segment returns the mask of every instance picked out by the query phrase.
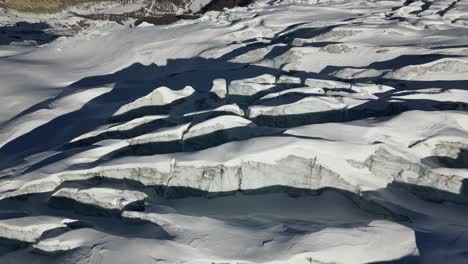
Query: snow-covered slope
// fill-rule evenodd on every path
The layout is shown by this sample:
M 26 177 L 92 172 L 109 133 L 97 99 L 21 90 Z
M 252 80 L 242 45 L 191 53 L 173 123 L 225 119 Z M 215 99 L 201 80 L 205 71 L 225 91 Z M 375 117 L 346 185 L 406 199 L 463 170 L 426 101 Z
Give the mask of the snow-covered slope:
M 92 22 L 87 29 L 73 36 L 59 38 L 42 46 L 0 46 L 0 211 L 1 263 L 131 263 L 394 263 L 466 263 L 467 236 L 468 120 L 468 1 L 307 1 L 286 0 L 282 1 L 259 1 L 249 6 L 206 13 L 199 19 L 179 21 L 170 25 L 129 28 L 109 21 Z

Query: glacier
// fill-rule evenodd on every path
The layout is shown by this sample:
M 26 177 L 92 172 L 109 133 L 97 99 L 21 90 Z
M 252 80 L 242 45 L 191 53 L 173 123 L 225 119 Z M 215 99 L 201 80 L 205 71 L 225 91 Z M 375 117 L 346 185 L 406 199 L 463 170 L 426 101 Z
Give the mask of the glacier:
M 258 0 L 247 6 L 212 11 L 168 24 L 131 26 L 108 21 L 60 15 L 24 15 L 24 23 L 50 22 L 49 27 L 35 28 L 50 37 L 22 44 L 0 39 L 0 263 L 305 263 L 466 263 L 468 259 L 468 187 L 468 0 L 409 0 Z M 20 15 L 0 10 L 0 30 L 16 24 Z

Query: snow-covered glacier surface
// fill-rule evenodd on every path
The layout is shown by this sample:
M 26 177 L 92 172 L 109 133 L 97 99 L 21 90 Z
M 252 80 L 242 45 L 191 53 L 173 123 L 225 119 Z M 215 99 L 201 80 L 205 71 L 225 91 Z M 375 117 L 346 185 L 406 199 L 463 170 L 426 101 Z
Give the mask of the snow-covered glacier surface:
M 72 36 L 62 37 L 42 46 L 0 46 L 0 263 L 237 263 L 468 263 L 468 251 L 468 1 L 464 0 L 387 1 L 341 0 L 302 1 L 298 0 L 268 1 L 260 0 L 248 6 L 208 13 L 197 19 L 180 21 L 169 25 L 129 28 L 110 22 L 92 22 L 88 28 Z M 0 23 L 8 24 L 8 17 L 2 17 Z

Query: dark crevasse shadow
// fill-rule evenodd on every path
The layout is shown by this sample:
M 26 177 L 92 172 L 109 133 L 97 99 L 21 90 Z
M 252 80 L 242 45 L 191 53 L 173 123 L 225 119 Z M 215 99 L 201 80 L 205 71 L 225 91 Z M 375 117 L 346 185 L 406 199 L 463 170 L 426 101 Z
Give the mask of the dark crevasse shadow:
M 264 103 L 274 105 L 282 102 L 271 100 L 256 101 L 264 95 L 284 90 L 284 87 L 276 86 L 251 96 L 241 96 L 231 95 L 227 101 L 213 99 L 209 92 L 215 79 L 225 79 L 228 85 L 233 81 L 251 78 L 264 74 L 276 76 L 287 75 L 299 77 L 304 85 L 304 79 L 311 78 L 330 80 L 335 78 L 326 73 L 327 69 L 320 73 L 297 71 L 288 72 L 275 68 L 228 61 L 247 51 L 260 48 L 267 44 L 250 43 L 218 58 L 202 58 L 178 59 L 168 60 L 167 65 L 143 65 L 137 63 L 111 74 L 87 77 L 65 88 L 62 94 L 32 107 L 11 120 L 14 120 L 41 108 L 46 108 L 55 101 L 79 91 L 112 86 L 112 90 L 91 100 L 78 110 L 58 117 L 9 142 L 0 149 L 0 170 L 21 163 L 25 157 L 49 150 L 59 149 L 66 145 L 73 139 L 106 124 L 123 122 L 147 115 L 164 114 L 179 118 L 185 114 L 196 111 L 206 110 L 227 103 L 237 103 L 245 110 L 251 104 Z M 345 112 L 337 111 L 285 116 L 261 116 L 251 120 L 262 126 L 283 127 L 329 122 L 341 122 L 393 115 L 410 110 L 464 110 L 467 106 L 458 102 L 430 102 L 426 100 L 400 100 L 400 102 L 389 102 L 396 93 L 404 90 L 410 93 L 424 88 L 466 89 L 468 80 L 438 81 L 412 81 L 378 78 L 364 78 L 342 81 L 382 84 L 391 85 L 397 89 L 377 94 L 379 99 L 366 102 Z M 122 106 L 145 96 L 162 86 L 166 86 L 173 90 L 180 90 L 187 86 L 192 86 L 196 92 L 188 97 L 163 106 L 143 106 L 120 115 L 115 115 L 116 111 Z M 286 44 L 286 50 L 281 47 L 266 57 L 270 58 L 287 51 L 293 40 L 298 37 L 312 37 L 329 32 L 334 26 L 322 28 L 295 28 L 303 25 L 298 24 L 273 38 L 268 42 Z M 373 63 L 369 67 L 379 69 L 398 66 L 402 67 L 411 63 L 425 63 L 449 56 L 438 54 L 434 55 L 412 56 L 405 55 L 391 60 Z M 170 125 L 156 122 L 139 131 L 144 132 L 156 130 L 160 126 Z M 300 99 L 302 95 L 284 95 L 286 102 L 294 102 Z M 55 162 L 61 159 L 59 155 L 48 161 Z M 38 168 L 48 164 L 45 160 Z M 326 45 L 319 42 L 312 45 Z M 139 134 L 130 132 L 129 136 Z M 336 66 L 328 66 L 337 69 L 341 68 Z
M 466 57 L 461 55 L 439 54 L 423 54 L 419 55 L 402 55 L 390 60 L 384 61 L 380 61 L 369 64 L 366 68 L 379 70 L 392 69 L 392 70 L 399 69 L 406 66 L 411 66 L 424 64 L 436 61 L 445 58 L 457 58 Z
M 200 217 L 204 220 L 214 219 L 226 226 L 227 230 L 221 229 L 220 232 L 229 232 L 229 227 L 247 231 L 252 230 L 271 232 L 277 239 L 286 240 L 318 232 L 326 228 L 355 228 L 366 227 L 371 221 L 384 219 L 390 216 L 377 212 L 371 212 L 361 208 L 353 203 L 358 200 L 349 201 L 349 199 L 360 199 L 352 194 L 344 193 L 338 190 L 329 189 L 315 192 L 301 191 L 302 195 L 313 201 L 317 200 L 316 206 L 320 204 L 322 195 L 337 197 L 351 205 L 353 212 L 357 212 L 360 217 L 356 219 L 354 214 L 346 215 L 348 219 L 352 218 L 352 221 L 345 221 L 337 219 L 333 221 L 325 220 L 319 216 L 310 218 L 306 220 L 296 219 L 294 215 L 269 213 L 268 207 L 263 213 L 248 209 L 241 212 L 235 212 L 229 216 L 216 216 L 217 212 L 195 209 L 197 213 L 192 215 L 191 210 L 176 211 L 169 206 L 163 203 L 159 206 L 149 208 L 144 212 L 162 215 L 169 212 L 175 217 L 180 214 L 181 219 L 186 216 Z M 105 213 L 99 216 L 92 216 L 84 215 L 70 207 L 58 210 L 48 206 L 47 196 L 34 195 L 19 202 L 12 202 L 17 209 L 28 209 L 30 216 L 42 216 L 46 214 L 50 216 L 71 218 L 80 221 L 83 226 L 73 229 L 78 231 L 83 228 L 90 228 L 104 233 L 107 239 L 114 239 L 109 236 L 131 240 L 144 239 L 148 241 L 154 241 L 155 246 L 163 241 L 171 241 L 184 245 L 184 241 L 174 241 L 178 238 L 173 235 L 167 225 L 161 226 L 153 221 L 116 216 Z M 46 263 L 64 263 L 60 261 L 74 255 L 77 251 L 86 252 L 94 247 L 94 243 L 101 243 L 105 240 L 91 241 L 89 246 L 85 245 L 73 250 L 65 251 L 55 254 L 45 254 L 36 250 L 25 253 L 40 259 Z M 261 190 L 254 190 L 248 194 L 243 194 L 241 200 L 248 203 L 252 209 L 257 207 L 250 205 L 255 204 L 265 209 L 265 203 L 271 193 L 279 191 L 288 191 L 289 188 L 272 187 Z M 232 204 L 229 198 L 230 193 L 218 198 L 197 198 L 197 205 L 203 207 L 203 203 L 207 205 L 212 201 L 216 201 L 220 212 Z M 24 243 L 21 247 L 7 247 L 0 244 L 0 249 L 6 254 L 31 247 L 29 243 Z M 292 196 L 281 196 L 279 200 L 285 202 L 300 199 L 291 193 Z M 288 208 L 288 212 L 295 214 L 305 214 L 298 209 Z M 280 224 L 284 227 L 278 232 L 268 230 Z M 190 232 L 191 224 L 177 226 Z M 171 191 L 190 192 L 181 187 Z M 7 203 L 0 202 L 0 210 L 4 208 Z M 260 246 L 254 249 L 261 251 L 264 249 Z M 42 204 L 34 205 L 39 199 Z M 18 242 L 12 241 L 12 245 L 18 245 Z M 341 204 L 336 204 L 337 212 Z M 248 215 L 253 213 L 258 215 L 254 217 Z M 205 232 L 212 232 L 208 228 Z M 298 192 L 295 189 L 290 192 Z
M 411 203 L 403 204 L 390 200 L 372 200 L 372 195 L 399 190 L 415 194 L 413 200 L 427 200 L 433 202 L 432 198 L 422 194 L 430 194 L 434 192 L 433 188 L 401 183 L 390 184 L 387 188 L 358 194 L 334 188 L 324 188 L 315 190 L 281 186 L 271 186 L 257 189 L 215 193 L 182 186 L 143 186 L 138 182 L 127 180 L 107 180 L 98 177 L 94 179 L 64 183 L 60 187 L 80 186 L 81 188 L 94 187 L 106 187 L 122 189 L 137 189 L 154 195 L 154 206 L 147 207 L 143 212 L 158 214 L 177 214 L 218 219 L 229 225 L 248 228 L 267 228 L 268 226 L 256 225 L 254 219 L 236 217 L 242 215 L 261 213 L 255 205 L 265 208 L 269 206 L 273 208 L 279 204 L 265 203 L 270 194 L 282 194 L 285 200 L 298 199 L 311 199 L 308 203 L 311 209 L 309 220 L 296 220 L 293 215 L 294 207 L 287 208 L 289 213 L 278 214 L 277 210 L 263 212 L 268 219 L 275 219 L 287 227 L 282 235 L 291 236 L 306 235 L 327 228 L 352 228 L 365 227 L 375 220 L 387 220 L 404 225 L 415 231 L 416 244 L 419 256 L 406 256 L 399 259 L 374 263 L 442 263 L 448 260 L 452 263 L 463 263 L 466 258 L 466 244 L 468 240 L 468 225 L 460 226 L 441 219 L 431 219 L 433 225 L 426 224 L 430 217 L 411 207 Z M 99 214 L 92 216 L 83 213 L 80 206 L 88 207 L 79 204 L 55 209 L 57 204 L 64 201 L 49 201 L 51 193 L 29 195 L 18 199 L 8 199 L 0 201 L 0 211 L 24 211 L 30 216 L 46 215 L 76 219 L 83 223 L 83 227 L 92 228 L 108 234 L 128 238 L 137 238 L 170 240 L 174 238 L 161 227 L 148 220 L 128 219 L 102 210 Z M 353 213 L 350 219 L 346 214 L 350 208 L 344 211 L 339 219 L 323 219 L 317 214 L 318 206 L 325 206 L 319 197 L 329 195 L 338 197 L 362 213 L 358 220 Z M 440 202 L 456 200 L 466 202 L 457 208 L 468 213 L 466 194 L 456 194 L 440 191 Z M 237 201 L 247 202 L 243 210 L 233 212 L 230 217 L 224 211 Z M 170 208 L 180 199 L 187 202 L 191 199 L 197 200 L 176 211 Z M 315 228 L 307 230 L 295 229 L 293 226 L 300 225 L 302 221 L 307 224 L 315 223 Z M 339 210 L 343 202 L 326 204 Z M 301 216 L 308 215 L 307 208 L 299 208 Z M 11 248 L 4 251 L 10 252 L 16 249 Z M 199 208 L 209 208 L 204 211 Z M 92 208 L 98 212 L 99 208 Z M 317 220 L 312 216 L 317 215 Z M 326 211 L 331 212 L 329 207 Z
M 436 50 L 441 49 L 459 49 L 466 48 L 464 49 L 468 48 L 468 45 L 440 45 L 442 46 L 432 47 L 430 48 Z
M 442 10 L 438 11 L 437 14 L 442 17 L 444 17 L 446 13 L 453 9 L 454 7 L 455 9 L 455 7 L 459 1 L 458 0 L 454 0 L 450 5 Z
M 166 154 L 180 152 L 194 152 L 204 150 L 208 148 L 219 146 L 223 144 L 236 141 L 245 140 L 256 137 L 266 137 L 270 136 L 322 140 L 329 141 L 323 138 L 310 136 L 298 136 L 285 133 L 283 129 L 278 129 L 266 127 L 238 127 L 213 132 L 183 140 L 161 141 L 142 143 L 136 143 L 120 148 L 102 156 L 98 159 L 89 163 L 80 163 L 70 166 L 69 169 L 74 170 L 79 170 L 91 168 L 98 166 L 110 160 L 124 157 L 135 156 L 145 156 L 161 154 Z
M 294 29 L 305 24 L 301 23 L 302 24 L 292 25 L 283 31 L 276 34 L 271 38 L 264 38 L 260 41 L 256 40 L 252 42 L 248 40 L 244 42 L 245 45 L 221 56 L 220 59 L 228 61 L 236 57 L 254 50 L 260 49 L 276 45 L 262 59 L 273 59 L 287 52 L 294 47 L 323 47 L 332 44 L 336 44 L 341 42 L 321 41 L 315 41 L 310 43 L 306 43 L 300 46 L 293 45 L 293 41 L 296 39 L 310 39 L 330 32 L 336 27 L 340 26 L 340 24 L 319 28 L 302 28 Z
M 453 203 L 468 206 L 468 179 L 464 179 L 461 184 L 460 188 L 459 193 L 454 193 L 446 191 L 431 187 L 414 184 L 412 184 L 395 181 L 388 185 L 386 189 L 390 191 L 397 190 L 403 190 L 407 191 L 424 200 L 436 203 L 443 203 L 447 201 Z
M 188 116 L 175 117 L 171 116 L 150 121 L 134 127 L 130 129 L 126 129 L 109 131 L 104 132 L 99 134 L 95 136 L 85 138 L 72 142 L 64 146 L 64 150 L 65 149 L 76 147 L 88 146 L 103 140 L 112 139 L 126 139 L 135 137 L 152 132 L 156 131 L 160 129 L 179 125 L 193 122 L 195 124 L 216 117 L 226 115 L 235 115 L 231 112 L 221 111 L 214 111 L 212 112 L 200 113 Z
M 460 148 L 458 152 L 455 157 L 441 156 L 433 156 L 427 157 L 422 160 L 422 163 L 429 164 L 431 164 L 433 168 L 434 167 L 441 167 L 460 169 L 468 169 L 468 149 L 464 148 Z
M 38 23 L 19 22 L 14 25 L 0 26 L 0 45 L 24 45 L 28 46 L 41 45 L 51 42 L 60 36 L 57 34 L 50 31 L 50 26 L 46 23 L 42 22 Z
M 124 121 L 150 114 L 169 114 L 171 111 L 177 115 L 179 120 L 184 120 L 179 116 L 192 111 L 207 109 L 211 106 L 203 103 L 208 96 L 206 87 L 211 87 L 213 80 L 217 78 L 225 78 L 232 81 L 234 76 L 238 79 L 254 77 L 264 73 L 277 75 L 278 70 L 262 67 L 249 67 L 243 68 L 234 63 L 233 71 L 222 71 L 218 74 L 211 70 L 206 79 L 203 71 L 176 74 L 177 80 L 174 76 L 155 81 L 141 80 L 134 82 L 126 80 L 121 81 L 116 76 L 100 76 L 95 79 L 85 79 L 74 85 L 78 87 L 91 87 L 91 84 L 102 85 L 111 82 L 116 82 L 115 86 L 112 91 L 93 100 L 77 111 L 60 117 L 5 145 L 0 151 L 0 156 L 7 157 L 2 162 L 11 161 L 14 156 L 27 156 L 31 153 L 35 153 L 52 148 L 62 147 L 72 139 L 110 121 Z M 429 100 L 401 100 L 397 102 L 388 102 L 392 97 L 392 93 L 377 100 L 373 100 L 344 111 L 338 110 L 315 113 L 283 116 L 260 116 L 253 119 L 257 124 L 263 126 L 288 128 L 293 126 L 331 122 L 343 122 L 376 117 L 382 117 L 394 115 L 410 110 L 438 111 L 443 110 L 460 110 L 468 108 L 464 103 L 456 102 L 441 102 Z M 166 106 L 141 107 L 119 116 L 112 115 L 122 105 L 137 99 L 153 91 L 154 87 L 163 86 L 182 88 L 188 85 L 202 91 L 187 98 Z M 171 124 L 160 121 L 156 121 L 139 132 L 148 132 L 156 130 L 159 126 L 164 127 Z M 407 83 L 417 83 L 414 88 L 423 88 L 440 82 L 430 82 L 411 81 Z M 232 96 L 231 101 L 239 103 L 249 102 L 249 98 Z M 51 131 L 57 131 L 58 126 L 61 135 L 49 139 Z M 218 60 L 199 60 L 211 65 L 216 64 Z M 189 104 L 193 107 L 178 107 L 187 106 L 185 102 L 193 100 L 199 103 Z M 143 65 L 136 65 L 137 72 L 147 72 L 139 70 Z M 466 81 L 456 82 L 461 87 Z M 291 102 L 295 101 L 303 95 L 294 97 Z M 128 75 L 128 71 L 124 71 L 124 76 Z M 40 137 L 45 141 L 36 141 Z M 200 82 L 192 81 L 191 78 L 194 78 Z M 226 66 L 232 63 L 221 63 Z M 141 133 L 130 133 L 129 136 Z M 276 92 L 278 88 L 271 89 Z M 257 95 L 262 96 L 268 92 Z M 308 73 L 302 73 L 303 77 Z M 21 154 L 21 150 L 27 150 Z
M 110 235 L 132 238 L 157 239 L 171 239 L 172 237 L 159 226 L 155 225 L 147 225 L 141 226 L 129 225 L 125 222 L 113 211 L 108 209 L 102 208 L 87 204 L 81 204 L 69 201 L 62 201 L 51 199 L 51 193 L 35 194 L 31 196 L 14 199 L 9 199 L 0 202 L 0 211 L 8 211 L 25 212 L 26 216 L 49 216 L 62 218 L 75 219 L 79 221 L 74 229 L 87 228 L 92 228 Z M 63 205 L 70 205 L 65 209 Z
M 338 78 L 335 79 L 339 80 L 352 83 L 371 83 L 388 85 L 397 89 L 375 95 L 383 96 L 387 96 L 392 95 L 403 90 L 411 92 L 417 91 L 422 89 L 435 88 L 439 88 L 443 91 L 448 91 L 446 90 L 452 89 L 467 90 L 468 80 L 464 79 L 460 80 L 433 80 L 429 81 L 421 80 L 404 80 L 388 78 L 378 77 L 375 78 L 371 77 L 365 77 L 361 78 L 355 78 L 351 80 L 345 80 Z
M 232 81 L 256 77 L 263 74 L 268 74 L 276 76 L 288 73 L 278 69 L 241 63 L 233 63 L 228 61 L 248 49 L 255 49 L 259 47 L 255 45 L 246 47 L 242 47 L 217 59 L 194 58 L 169 60 L 166 65 L 143 65 L 137 63 L 112 74 L 84 78 L 69 86 L 64 88 L 63 92 L 56 97 L 38 104 L 24 111 L 2 125 L 3 126 L 29 113 L 43 108 L 47 108 L 57 100 L 81 90 L 113 85 L 112 91 L 98 97 L 85 104 L 81 109 L 61 116 L 8 143 L 0 149 L 0 169 L 10 167 L 21 162 L 24 157 L 59 147 L 80 135 L 88 132 L 108 122 L 121 122 L 149 114 L 162 114 L 171 112 L 176 115 L 181 115 L 191 111 L 198 111 L 206 109 L 210 106 L 202 103 L 212 86 L 213 80 L 221 78 L 226 80 L 228 84 Z M 177 103 L 186 101 L 180 100 L 170 105 L 153 107 L 142 107 L 119 116 L 112 116 L 121 106 L 145 96 L 160 86 L 166 86 L 173 90 L 178 90 L 188 86 L 192 87 L 198 92 L 190 98 L 202 97 L 194 108 L 188 107 L 177 107 Z M 318 28 L 310 29 L 298 29 L 292 32 L 288 32 L 286 36 L 279 36 L 269 41 L 273 43 L 289 43 L 294 40 L 293 35 L 302 36 L 316 35 L 328 32 L 334 27 L 327 27 L 323 29 Z M 231 96 L 230 103 L 245 104 L 256 100 L 269 92 L 265 91 L 252 96 Z M 317 76 L 312 73 L 303 73 L 302 76 Z M 278 89 L 272 87 L 272 91 Z
M 85 151 L 87 151 L 99 147 L 95 145 L 90 145 L 92 146 L 82 147 L 76 147 L 76 148 L 54 154 L 43 159 L 38 162 L 33 164 L 25 169 L 22 173 L 28 173 L 42 168 L 48 165 L 53 163 L 58 162 L 67 158 Z M 7 177 L 11 178 L 13 176 L 5 176 L 1 178 L 3 179 L 7 179 Z
M 395 260 L 383 261 L 368 263 L 369 264 L 420 264 L 424 263 L 419 256 L 405 256 L 405 257 Z
M 28 173 L 53 163 L 74 155 L 81 152 L 90 150 L 99 146 L 95 145 L 92 145 L 104 140 L 115 139 L 128 139 L 169 127 L 191 122 L 198 122 L 223 115 L 233 115 L 233 112 L 216 111 L 214 112 L 209 112 L 196 114 L 189 116 L 176 117 L 170 116 L 166 118 L 157 119 L 137 126 L 130 129 L 108 131 L 100 133 L 96 135 L 77 140 L 66 144 L 59 148 L 61 152 L 44 159 L 39 162 L 34 164 L 26 169 L 23 173 Z
M 301 139 L 329 140 L 323 138 L 311 136 L 301 136 L 284 133 L 285 129 L 269 127 L 241 127 L 237 128 L 232 128 L 214 132 L 184 140 L 160 141 L 130 145 L 113 151 L 90 163 L 79 163 L 70 167 L 70 169 L 81 169 L 93 167 L 115 158 L 130 156 L 142 156 L 180 152 L 191 152 L 198 151 L 217 146 L 234 141 L 245 140 L 256 137 L 265 137 L 269 136 L 303 138 Z M 159 129 L 178 125 L 191 122 L 191 127 L 204 121 L 218 116 L 233 115 L 231 112 L 226 112 L 220 111 L 200 114 L 194 117 L 190 116 L 179 118 L 179 120 L 172 120 L 169 118 L 164 118 L 140 125 L 134 128 L 127 130 L 111 131 L 105 132 L 89 138 L 85 138 L 65 145 L 58 154 L 53 155 L 27 168 L 23 173 L 28 173 L 81 152 L 99 147 L 93 144 L 106 140 L 113 139 L 128 139 L 152 132 L 156 132 Z
M 265 67 L 226 62 L 221 60 L 213 59 L 195 58 L 191 59 L 185 59 L 169 60 L 165 66 L 135 64 L 121 71 L 108 75 L 85 78 L 71 85 L 74 90 L 92 89 L 113 84 L 112 90 L 91 100 L 78 110 L 58 117 L 45 124 L 40 126 L 8 143 L 0 149 L 1 167 L 5 168 L 13 165 L 25 157 L 46 150 L 56 148 L 70 141 L 78 136 L 93 130 L 113 118 L 113 114 L 122 106 L 147 95 L 157 87 L 166 86 L 174 90 L 182 89 L 187 86 L 193 87 L 197 93 L 204 95 L 211 89 L 214 79 L 222 78 L 226 79 L 228 83 L 234 80 L 252 78 L 262 74 L 269 74 L 276 75 L 280 70 Z M 201 110 L 192 108 L 180 109 L 177 114 Z
M 451 215 L 438 215 L 436 218 L 431 215 L 426 215 L 424 211 L 431 211 L 430 205 L 434 205 L 434 210 L 439 210 L 437 206 L 446 206 L 451 207 L 454 212 L 464 215 L 468 214 L 468 180 L 464 179 L 459 193 L 454 193 L 440 190 L 435 188 L 399 182 L 394 182 L 388 185 L 386 189 L 367 192 L 370 196 L 377 195 L 388 192 L 392 192 L 396 195 L 407 192 L 414 196 L 410 200 L 419 199 L 428 203 L 425 208 L 413 207 L 413 201 L 403 202 L 399 200 L 393 201 L 384 198 L 380 199 L 379 204 L 384 206 L 393 212 L 397 211 L 404 215 L 408 215 L 411 220 L 403 224 L 414 230 L 417 248 L 419 252 L 417 256 L 407 256 L 399 259 L 372 263 L 373 264 L 396 263 L 394 264 L 409 263 L 419 263 L 423 264 L 442 263 L 465 263 L 468 258 L 468 251 L 465 244 L 468 243 L 468 224 L 460 224 L 464 221 L 455 217 L 458 221 L 453 222 Z M 421 204 L 416 201 L 416 205 Z M 407 198 L 411 196 L 404 195 Z M 381 197 L 389 197 L 384 195 Z M 444 214 L 448 214 L 446 210 Z
M 411 110 L 427 111 L 468 110 L 468 104 L 460 102 L 449 102 L 430 100 L 418 99 L 410 100 L 401 100 L 398 102 L 390 102 L 388 97 L 387 99 L 372 100 L 347 109 L 329 110 L 319 112 L 299 114 L 281 115 L 262 115 L 251 119 L 258 125 L 281 128 L 288 128 L 313 124 L 317 124 L 333 122 L 347 122 L 365 119 L 376 118 L 380 118 L 392 116 Z
M 211 94 L 204 98 L 197 95 L 187 97 L 173 102 L 167 105 L 155 106 L 144 106 L 110 118 L 112 122 L 125 122 L 130 120 L 148 115 L 157 115 L 172 114 L 167 117 L 161 118 L 138 125 L 130 129 L 114 130 L 106 131 L 65 144 L 59 150 L 64 151 L 45 159 L 27 168 L 23 173 L 27 173 L 38 169 L 49 164 L 71 156 L 80 152 L 89 150 L 98 147 L 94 144 L 104 140 L 115 139 L 128 139 L 152 132 L 156 132 L 160 129 L 177 126 L 183 124 L 191 123 L 190 128 L 204 121 L 217 117 L 230 115 L 235 116 L 233 112 L 221 111 L 196 112 L 195 114 L 183 115 L 187 109 L 187 105 L 197 105 L 197 110 L 209 109 L 227 103 L 235 103 L 241 105 L 256 100 L 264 95 L 274 91 L 281 91 L 285 87 L 273 87 L 267 91 L 263 91 L 251 96 L 230 96 L 228 100 L 221 99 Z M 285 130 L 272 128 L 277 125 L 277 123 L 270 123 L 273 127 L 255 128 L 245 130 L 253 133 L 247 134 L 241 129 L 237 129 L 241 135 L 236 136 L 232 133 L 227 132 L 233 137 L 225 137 L 226 133 L 219 132 L 214 141 L 208 140 L 194 140 L 197 142 L 204 142 L 207 144 L 202 144 L 198 143 L 196 148 L 191 147 L 193 139 L 186 142 L 177 141 L 169 142 L 157 142 L 140 146 L 130 147 L 113 152 L 109 157 L 101 160 L 106 160 L 118 153 L 130 155 L 144 155 L 169 153 L 172 151 L 193 151 L 200 150 L 237 140 L 248 139 L 259 136 L 275 135 L 278 136 L 292 136 L 281 134 Z M 310 118 L 306 118 L 303 123 L 317 122 Z M 148 146 L 148 150 L 144 151 L 144 146 Z M 264 131 L 259 134 L 254 131 Z M 206 104 L 207 99 L 211 104 Z M 305 138 L 319 138 L 313 137 L 302 137 Z M 216 136 L 209 134 L 205 136 Z M 137 149 L 142 151 L 133 151 Z M 174 146 L 169 148 L 164 147 Z
M 386 208 L 372 201 L 367 200 L 355 193 L 335 188 L 328 187 L 319 189 L 308 189 L 279 185 L 271 186 L 255 189 L 251 189 L 222 192 L 209 192 L 190 187 L 158 185 L 150 186 L 143 186 L 138 182 L 129 180 L 107 179 L 99 177 L 89 179 L 63 183 L 58 189 L 68 187 L 77 187 L 83 189 L 92 187 L 128 190 L 133 189 L 148 193 L 154 206 L 149 205 L 135 208 L 130 207 L 124 210 L 145 212 L 150 213 L 165 214 L 169 211 L 160 211 L 157 206 L 162 205 L 169 206 L 173 200 L 197 198 L 202 204 L 218 199 L 222 202 L 231 203 L 233 198 L 241 196 L 248 200 L 262 199 L 264 195 L 273 195 L 278 194 L 289 200 L 314 197 L 318 197 L 331 193 L 335 196 L 339 196 L 341 199 L 350 201 L 350 205 L 363 212 L 362 219 L 357 219 L 357 222 L 387 219 L 395 221 L 408 221 L 408 218 L 390 211 Z M 52 193 L 45 193 L 41 194 L 33 194 L 20 197 L 7 199 L 0 201 L 0 211 L 26 212 L 27 216 L 35 216 L 46 215 L 76 219 L 89 224 L 104 222 L 108 218 L 117 221 L 121 218 L 120 215 L 103 208 L 70 200 L 59 200 L 51 197 Z M 91 206 L 96 213 L 81 210 L 87 206 Z M 255 211 L 242 210 L 246 215 L 256 213 Z M 229 208 L 221 205 L 218 210 L 224 210 Z M 128 237 L 140 237 L 129 232 Z M 107 227 L 111 230 L 118 229 L 117 227 Z M 116 232 L 125 233 L 124 229 Z M 285 210 L 295 210 L 293 207 Z M 189 213 L 177 212 L 181 214 L 191 214 Z M 282 218 L 288 218 L 286 213 Z M 270 205 L 273 209 L 276 205 Z M 217 215 L 221 219 L 223 215 Z M 340 203 L 335 206 L 340 207 Z M 212 214 L 216 218 L 217 214 Z
M 439 54 L 422 54 L 418 55 L 401 55 L 395 58 L 389 60 L 374 62 L 366 66 L 362 67 L 358 67 L 334 66 L 328 66 L 324 68 L 321 72 L 321 74 L 331 74 L 335 72 L 344 68 L 362 69 L 389 70 L 396 70 L 407 66 L 420 65 L 432 62 L 439 60 L 443 58 L 461 58 L 466 56 L 459 55 Z
M 251 2 L 252 4 L 253 0 L 214 0 L 212 1 L 211 1 L 200 10 L 197 14 L 202 14 L 211 11 L 221 11 L 225 9 L 226 8 L 233 8 L 239 6 L 239 7 L 243 7 L 248 6 Z

